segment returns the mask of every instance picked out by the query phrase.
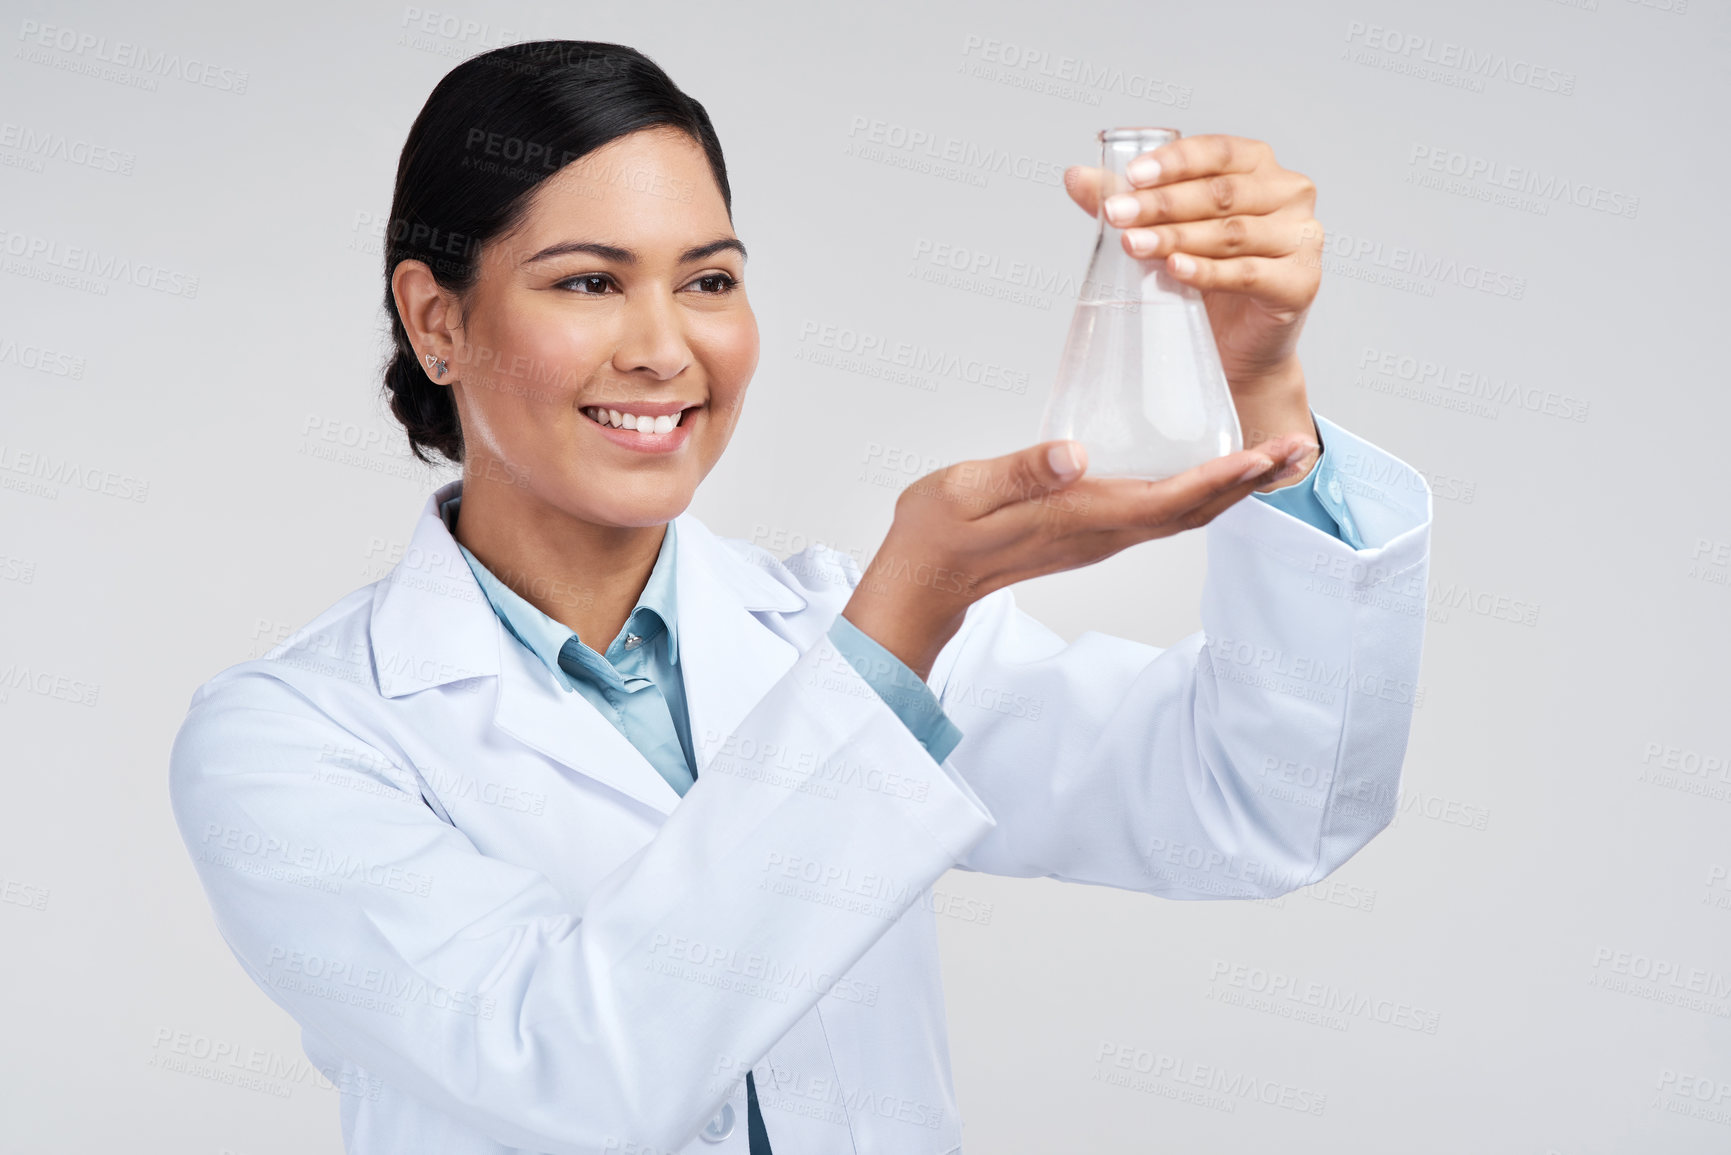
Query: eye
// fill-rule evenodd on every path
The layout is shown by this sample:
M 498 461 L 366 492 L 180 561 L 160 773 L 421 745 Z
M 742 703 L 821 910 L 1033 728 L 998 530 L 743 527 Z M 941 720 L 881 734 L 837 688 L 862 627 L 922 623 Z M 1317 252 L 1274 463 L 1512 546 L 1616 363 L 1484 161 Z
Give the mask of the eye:
M 700 291 L 700 295 L 722 295 L 731 291 L 737 287 L 738 282 L 730 275 L 726 273 L 709 273 L 701 276 L 691 284 L 695 286 L 707 285 L 712 287 Z
M 567 289 L 583 295 L 599 295 L 605 292 L 606 288 L 611 282 L 611 278 L 605 274 L 584 274 L 563 280 L 557 283 L 556 287 Z M 600 289 L 588 288 L 580 288 L 576 286 L 593 286 L 598 284 Z

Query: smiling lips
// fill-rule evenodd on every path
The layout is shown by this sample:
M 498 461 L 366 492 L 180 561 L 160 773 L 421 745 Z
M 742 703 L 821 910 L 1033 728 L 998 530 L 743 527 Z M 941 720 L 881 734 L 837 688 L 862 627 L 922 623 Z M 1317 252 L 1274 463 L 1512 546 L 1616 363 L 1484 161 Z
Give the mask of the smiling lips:
M 630 410 L 595 407 L 586 407 L 581 411 L 591 419 L 603 425 L 646 433 L 665 433 L 677 427 L 683 406 L 671 412 L 654 412 L 665 409 L 664 405 L 640 405 Z
M 682 421 L 685 412 L 698 406 L 675 401 L 630 403 L 626 408 L 583 406 L 580 412 L 599 426 L 604 436 L 622 446 L 639 451 L 660 452 L 676 449 L 686 441 L 690 427 Z

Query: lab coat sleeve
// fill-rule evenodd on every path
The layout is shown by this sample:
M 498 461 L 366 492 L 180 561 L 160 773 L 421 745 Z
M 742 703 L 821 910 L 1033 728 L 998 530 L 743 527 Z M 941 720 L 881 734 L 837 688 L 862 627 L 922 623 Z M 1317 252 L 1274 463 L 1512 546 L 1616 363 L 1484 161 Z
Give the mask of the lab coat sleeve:
M 252 662 L 223 673 L 199 690 L 171 750 L 172 807 L 226 943 L 262 990 L 293 1017 L 366 1070 L 508 1145 L 556 1155 L 677 1150 L 693 1139 L 747 1072 L 821 998 L 863 1001 L 869 996 L 846 972 L 916 899 L 989 829 L 993 819 L 946 775 L 826 638 L 817 640 L 755 706 L 651 840 L 597 884 L 578 910 L 541 873 L 486 855 L 423 801 L 413 773 L 288 683 Z M 868 877 L 881 901 L 861 903 L 849 887 Z M 819 768 L 846 764 L 855 774 L 821 776 Z M 761 773 L 763 751 L 774 751 L 774 775 Z
M 1417 686 L 1426 604 L 1430 493 L 1421 475 L 1394 457 L 1319 416 L 1344 505 L 1365 546 L 1357 549 L 1264 501 L 1241 500 L 1207 526 L 1208 565 L 1201 600 L 1201 630 L 1164 650 L 1090 630 L 1068 643 L 1017 607 L 1009 588 L 977 601 L 934 665 L 931 679 L 945 711 L 964 734 L 948 760 L 996 819 L 996 826 L 960 863 L 966 869 L 1105 885 L 1181 899 L 1275 896 L 1323 878 L 1364 845 L 1393 818 Z

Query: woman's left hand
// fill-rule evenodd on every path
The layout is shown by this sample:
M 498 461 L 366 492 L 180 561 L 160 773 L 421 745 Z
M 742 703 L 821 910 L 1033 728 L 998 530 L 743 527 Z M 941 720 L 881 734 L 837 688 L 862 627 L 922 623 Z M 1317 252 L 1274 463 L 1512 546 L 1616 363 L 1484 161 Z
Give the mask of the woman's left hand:
M 1313 431 L 1296 346 L 1303 322 L 1320 284 L 1323 230 L 1314 217 L 1315 187 L 1307 177 L 1280 167 L 1267 143 L 1228 135 L 1202 135 L 1172 141 L 1131 162 L 1128 172 L 1133 188 L 1107 198 L 1107 220 L 1122 230 L 1125 250 L 1136 258 L 1164 258 L 1173 277 L 1202 291 L 1218 350 L 1249 442 L 1252 429 L 1264 436 Z M 1096 212 L 1102 171 L 1077 165 L 1065 171 L 1065 187 L 1075 202 L 1092 214 Z

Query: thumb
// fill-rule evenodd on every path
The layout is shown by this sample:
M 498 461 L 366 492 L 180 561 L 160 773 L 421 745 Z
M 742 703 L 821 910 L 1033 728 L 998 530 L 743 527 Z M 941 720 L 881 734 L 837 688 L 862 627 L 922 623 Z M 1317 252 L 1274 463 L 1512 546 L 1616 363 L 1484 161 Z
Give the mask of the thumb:
M 1087 465 L 1086 451 L 1079 441 L 1066 439 L 1042 443 L 1011 455 L 1007 462 L 1014 491 L 1024 495 L 1035 494 L 1071 483 L 1082 475 Z
M 1059 484 L 1065 484 L 1080 476 L 1087 467 L 1087 456 L 1085 448 L 1078 440 L 1062 440 L 1049 443 L 1044 448 L 1043 462 L 1051 480 Z
M 1102 171 L 1098 167 L 1080 166 L 1071 166 L 1064 171 L 1063 178 L 1064 187 L 1074 202 L 1086 211 L 1091 216 L 1097 216 Z
M 983 492 L 986 511 L 1033 499 L 1071 483 L 1081 476 L 1086 467 L 1086 453 L 1081 444 L 1074 440 L 1047 441 L 1000 457 L 970 464 L 967 485 L 971 488 L 976 486 Z

